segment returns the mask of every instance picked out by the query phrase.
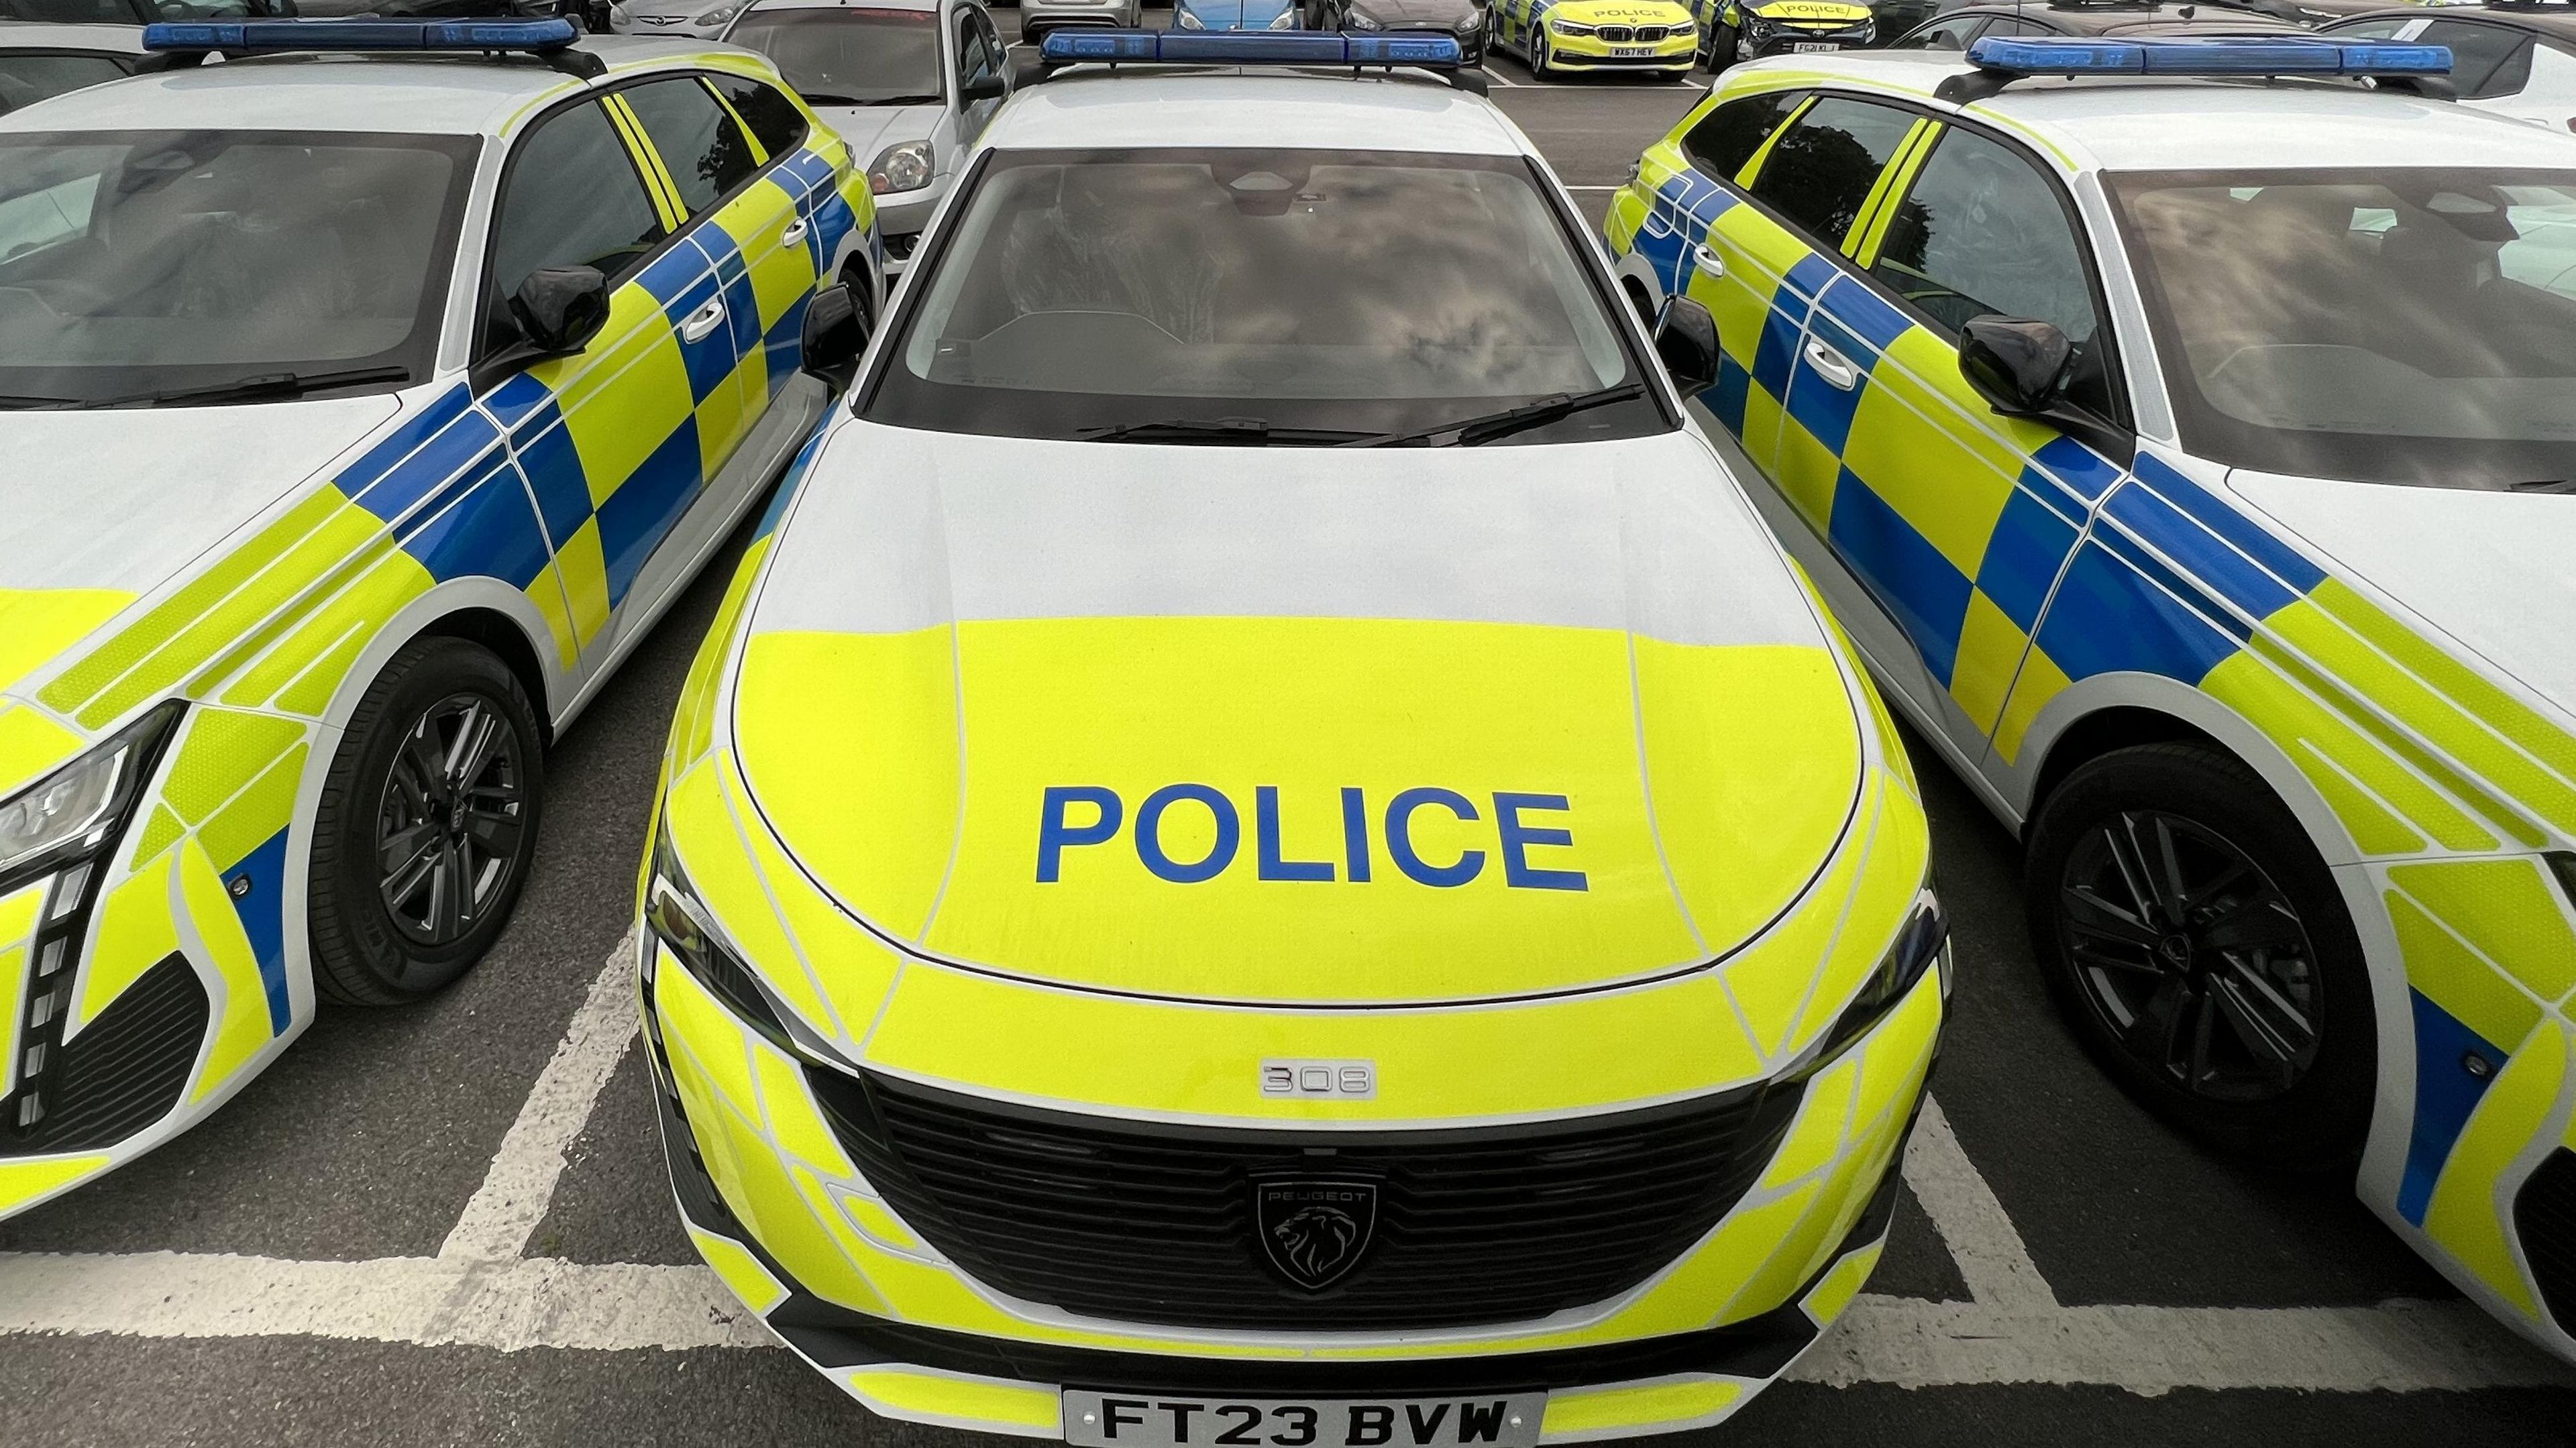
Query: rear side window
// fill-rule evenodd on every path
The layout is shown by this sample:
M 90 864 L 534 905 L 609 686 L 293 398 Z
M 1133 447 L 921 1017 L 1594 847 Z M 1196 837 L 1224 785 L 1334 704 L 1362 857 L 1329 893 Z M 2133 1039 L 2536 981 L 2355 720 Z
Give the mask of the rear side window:
M 40 100 L 122 77 L 127 73 L 125 65 L 106 55 L 19 52 L 0 54 L 0 112 L 11 111 Z
M 1983 16 L 1960 16 L 1928 25 L 1898 42 L 1896 48 L 1964 51 L 1985 20 Z
M 1886 106 L 1839 98 L 1824 98 L 1807 110 L 1774 145 L 1750 189 L 1752 193 L 1828 248 L 1840 245 L 1880 176 L 1915 121 L 1912 115 Z
M 1803 92 L 1779 91 L 1726 102 L 1713 109 L 1685 134 L 1680 147 L 1696 169 L 1715 180 L 1732 182 L 1764 141 L 1794 109 Z
M 681 201 L 693 218 L 704 215 L 724 196 L 759 169 L 745 134 L 705 86 L 692 77 L 645 83 L 620 93 L 644 128 L 678 188 Z
M 796 150 L 803 144 L 808 129 L 804 115 L 786 96 L 773 87 L 747 77 L 715 76 L 712 83 L 737 113 L 766 154 L 772 159 Z
M 590 265 L 616 280 L 634 268 L 665 233 L 624 143 L 596 102 L 584 102 L 543 120 L 511 161 L 500 200 L 491 254 L 489 346 L 516 340 L 518 333 L 507 312 L 507 301 L 531 272 L 548 267 Z

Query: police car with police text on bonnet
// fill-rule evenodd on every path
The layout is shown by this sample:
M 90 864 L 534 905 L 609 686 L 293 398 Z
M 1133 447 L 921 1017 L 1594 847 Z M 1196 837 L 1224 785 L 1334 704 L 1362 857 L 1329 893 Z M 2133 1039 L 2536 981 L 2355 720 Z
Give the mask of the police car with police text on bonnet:
M 1700 45 L 1699 32 L 1689 10 L 1678 0 L 1491 0 L 1491 45 L 1520 56 L 1542 82 L 1573 71 L 1643 72 L 1662 80 L 1680 80 L 1695 66 Z
M 1743 69 L 1650 151 L 1606 223 L 1618 273 L 1642 306 L 1696 297 L 1716 315 L 1724 360 L 1704 402 L 1769 515 L 1900 705 L 2024 843 L 2033 942 L 2072 1028 L 2118 1081 L 2183 1129 L 2266 1162 L 2352 1169 L 2364 1200 L 2454 1281 L 2540 1344 L 2576 1356 L 2576 665 L 2568 555 L 2576 545 L 2576 139 L 2403 90 L 2451 68 L 2440 47 L 2280 39 L 1976 40 L 1964 56 L 1904 50 Z
M 1444 37 L 1062 32 L 1041 47 L 1056 72 L 1006 105 L 932 231 L 841 415 L 814 441 L 749 555 L 680 700 L 644 883 L 641 1000 L 676 1193 L 698 1250 L 784 1341 L 858 1399 L 893 1417 L 1106 1444 L 1526 1444 L 1711 1424 L 1785 1369 L 1849 1303 L 1877 1259 L 1944 1008 L 1946 931 L 1929 891 L 1926 821 L 1888 716 L 1664 377 L 1715 365 L 1710 319 L 1684 302 L 1654 341 L 1625 309 L 1565 193 Z
M 569 722 L 822 416 L 829 389 L 797 371 L 804 317 L 850 310 L 831 278 L 853 272 L 874 289 L 867 196 L 844 151 L 756 56 L 661 40 L 576 44 L 569 22 L 200 22 L 146 28 L 156 54 L 230 59 L 90 87 L 0 119 L 0 834 L 0 1215 L 30 1206 L 162 1143 L 234 1092 L 312 1021 L 318 1000 L 385 1005 L 425 996 L 470 967 L 502 928 L 537 848 L 544 742 Z

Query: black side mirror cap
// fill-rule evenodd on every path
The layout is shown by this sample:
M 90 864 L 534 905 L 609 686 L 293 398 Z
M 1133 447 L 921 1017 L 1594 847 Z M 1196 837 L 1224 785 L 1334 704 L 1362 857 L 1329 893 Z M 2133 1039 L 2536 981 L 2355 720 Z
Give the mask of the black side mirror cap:
M 1998 414 L 2008 417 L 2043 417 L 2058 407 L 2073 354 L 2073 344 L 2059 328 L 2049 322 L 1992 315 L 1972 319 L 1963 326 L 1958 363 L 1964 379 Z
M 543 268 L 529 274 L 511 298 L 511 312 L 529 346 L 540 356 L 563 356 L 579 351 L 605 327 L 610 312 L 608 280 L 597 268 L 585 266 Z
M 1717 325 L 1707 307 L 1695 299 L 1678 295 L 1666 299 L 1659 309 L 1652 329 L 1655 352 L 1676 387 L 1687 400 L 1715 385 L 1719 370 L 1720 349 Z
M 960 87 L 960 104 L 967 105 L 1004 96 L 1008 90 L 1007 82 L 1000 74 L 988 74 L 962 83 Z
M 869 321 L 851 285 L 842 283 L 819 289 L 807 306 L 801 337 L 802 370 L 828 383 L 836 392 L 847 389 L 853 380 L 869 334 Z

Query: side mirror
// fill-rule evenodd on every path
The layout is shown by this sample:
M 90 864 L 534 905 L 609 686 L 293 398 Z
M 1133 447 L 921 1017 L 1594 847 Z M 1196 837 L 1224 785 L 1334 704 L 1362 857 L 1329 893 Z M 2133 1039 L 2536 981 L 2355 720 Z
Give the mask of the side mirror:
M 868 340 L 869 326 L 855 293 L 847 283 L 819 289 L 807 306 L 801 337 L 802 370 L 828 383 L 836 392 L 847 388 L 854 379 L 860 357 Z
M 1958 362 L 1964 379 L 1998 414 L 2008 417 L 2037 417 L 2056 408 L 2073 354 L 2073 345 L 2061 330 L 2049 322 L 1989 315 L 1968 321 L 1963 328 Z
M 1715 385 L 1719 370 L 1720 347 L 1717 325 L 1705 305 L 1686 296 L 1674 296 L 1664 301 L 1654 322 L 1653 339 L 1656 353 L 1678 390 L 1688 399 Z
M 960 89 L 960 105 L 971 105 L 982 101 L 1001 98 L 1007 93 L 1008 86 L 1003 76 L 996 74 L 986 74 L 962 83 Z
M 605 325 L 609 316 L 609 285 L 604 275 L 592 266 L 542 268 L 528 275 L 510 300 L 511 311 L 529 345 L 543 356 L 561 356 L 580 351 Z

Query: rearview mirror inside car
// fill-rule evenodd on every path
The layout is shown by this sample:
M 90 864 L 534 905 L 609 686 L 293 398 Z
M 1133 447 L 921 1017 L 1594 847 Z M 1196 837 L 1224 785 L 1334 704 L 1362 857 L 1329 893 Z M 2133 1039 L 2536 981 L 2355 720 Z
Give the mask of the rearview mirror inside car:
M 1970 386 L 2000 414 L 2009 417 L 2038 417 L 2058 406 L 2073 353 L 2073 344 L 2057 326 L 2044 321 L 1990 315 L 1969 320 L 1963 328 L 1959 354 L 1960 371 Z
M 1653 338 L 1656 353 L 1677 388 L 1687 399 L 1715 385 L 1719 368 L 1719 333 L 1707 306 L 1687 296 L 1673 296 L 1663 303 L 1654 322 Z
M 849 387 L 868 338 L 869 322 L 851 286 L 843 282 L 818 290 L 807 307 L 802 333 L 802 370 L 826 382 L 837 391 Z
M 605 326 L 609 315 L 609 286 L 604 274 L 590 265 L 543 268 L 529 274 L 511 298 L 511 312 L 528 344 L 542 356 L 560 356 L 579 351 Z

